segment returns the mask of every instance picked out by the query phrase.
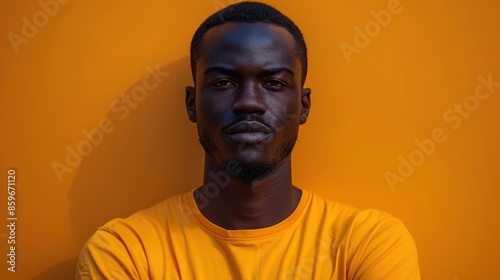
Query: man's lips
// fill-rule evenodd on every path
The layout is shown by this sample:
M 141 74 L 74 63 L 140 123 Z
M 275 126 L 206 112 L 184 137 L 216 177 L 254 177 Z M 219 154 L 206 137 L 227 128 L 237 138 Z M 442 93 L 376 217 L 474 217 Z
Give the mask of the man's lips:
M 267 134 L 272 133 L 271 129 L 265 125 L 257 121 L 241 121 L 226 129 L 227 134 L 244 133 L 250 133 L 259 132 Z
M 263 124 L 257 121 L 242 121 L 232 125 L 226 129 L 226 133 L 232 138 L 240 142 L 260 142 L 267 138 L 272 132 L 270 128 Z

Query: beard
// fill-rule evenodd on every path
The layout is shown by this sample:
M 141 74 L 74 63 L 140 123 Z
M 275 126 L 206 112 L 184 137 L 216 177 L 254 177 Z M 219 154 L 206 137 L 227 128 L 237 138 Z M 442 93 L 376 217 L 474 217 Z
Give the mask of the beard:
M 233 178 L 241 181 L 248 182 L 263 178 L 274 173 L 281 162 L 291 154 L 297 140 L 298 132 L 298 125 L 294 125 L 287 137 L 281 142 L 273 157 L 267 160 L 263 160 L 256 162 L 237 161 L 230 158 L 224 158 L 219 148 L 204 129 L 198 126 L 199 141 L 205 152 L 211 158 Z M 266 143 L 259 143 L 251 144 L 242 142 L 239 147 L 252 146 L 257 149 L 261 149 L 265 148 Z

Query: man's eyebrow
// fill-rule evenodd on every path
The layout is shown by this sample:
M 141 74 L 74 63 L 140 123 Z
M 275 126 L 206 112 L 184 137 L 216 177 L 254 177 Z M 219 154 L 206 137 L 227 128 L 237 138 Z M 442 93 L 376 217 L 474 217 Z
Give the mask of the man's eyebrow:
M 210 72 L 219 72 L 225 74 L 235 74 L 237 71 L 233 69 L 219 66 L 208 67 L 204 72 L 204 74 L 206 74 Z
M 265 69 L 262 71 L 264 76 L 270 76 L 278 74 L 282 72 L 287 72 L 293 76 L 294 74 L 294 72 L 290 69 L 286 67 L 276 67 L 278 68 Z
M 204 72 L 204 74 L 206 74 L 210 72 L 217 72 L 230 75 L 234 75 L 234 74 L 238 73 L 238 71 L 234 69 L 225 67 L 217 66 L 207 68 Z M 270 76 L 283 72 L 287 72 L 292 75 L 294 75 L 294 72 L 290 69 L 286 67 L 278 67 L 274 68 L 266 69 L 262 70 L 262 75 L 265 76 Z

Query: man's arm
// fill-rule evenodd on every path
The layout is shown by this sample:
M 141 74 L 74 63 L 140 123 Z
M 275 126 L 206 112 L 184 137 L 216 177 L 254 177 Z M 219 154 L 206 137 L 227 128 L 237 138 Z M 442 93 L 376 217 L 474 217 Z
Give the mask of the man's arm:
M 83 248 L 78 259 L 77 268 L 75 279 L 149 279 L 147 272 L 137 269 L 134 261 L 136 258 L 130 255 L 130 252 L 124 244 L 118 237 L 107 231 L 99 229 L 87 242 Z
M 351 244 L 359 244 L 353 249 L 351 263 L 348 274 L 354 279 L 393 279 L 397 280 L 406 279 L 421 279 L 419 270 L 417 250 L 413 239 L 409 232 L 401 221 L 381 211 L 378 211 L 367 214 L 362 214 L 354 220 L 356 220 L 353 228 L 353 236 Z M 374 225 L 367 220 L 376 219 L 386 215 L 387 216 Z

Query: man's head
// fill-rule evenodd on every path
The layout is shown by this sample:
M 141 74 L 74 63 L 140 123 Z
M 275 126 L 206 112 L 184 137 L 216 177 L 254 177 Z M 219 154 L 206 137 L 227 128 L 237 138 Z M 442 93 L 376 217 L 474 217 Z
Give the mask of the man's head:
M 300 29 L 291 20 L 276 9 L 266 4 L 255 2 L 241 2 L 229 6 L 217 12 L 206 19 L 199 27 L 192 38 L 190 51 L 191 63 L 191 67 L 194 83 L 196 83 L 196 66 L 198 59 L 203 55 L 203 39 L 206 33 L 212 28 L 229 23 L 267 23 L 283 27 L 292 35 L 296 44 L 296 54 L 302 64 L 302 84 L 304 83 L 307 75 L 308 64 L 307 55 L 307 47 Z
M 290 155 L 297 138 L 299 125 L 306 122 L 310 106 L 310 89 L 303 89 L 307 60 L 302 36 L 293 23 L 272 7 L 258 3 L 245 2 L 233 5 L 208 18 L 194 35 L 191 57 L 195 87 L 186 87 L 186 103 L 189 119 L 197 124 L 200 142 L 208 156 L 221 168 L 227 168 L 228 164 L 236 162 L 241 169 L 235 178 L 242 180 L 249 181 L 271 174 Z

